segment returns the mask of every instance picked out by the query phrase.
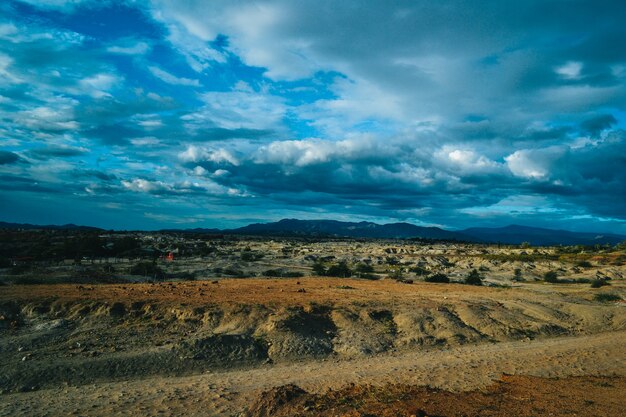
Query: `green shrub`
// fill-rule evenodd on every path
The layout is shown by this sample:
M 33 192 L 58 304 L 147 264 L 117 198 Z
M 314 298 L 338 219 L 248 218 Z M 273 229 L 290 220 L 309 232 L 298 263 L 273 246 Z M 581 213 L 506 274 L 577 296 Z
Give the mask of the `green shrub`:
M 557 283 L 558 281 L 558 277 L 556 272 L 554 271 L 549 271 L 544 274 L 544 281 L 550 283 Z
M 354 270 L 357 274 L 368 273 L 373 273 L 374 269 L 372 265 L 364 263 L 359 263 L 355 266 Z
M 412 272 L 419 276 L 428 275 L 429 273 L 429 271 L 419 266 L 416 266 L 412 268 L 411 267 L 410 272 Z
M 577 264 L 575 264 L 579 267 L 586 268 L 592 267 L 592 265 L 589 261 L 584 260 L 577 262 Z
M 436 273 L 425 278 L 425 282 L 436 283 L 449 283 L 450 281 L 449 277 L 446 275 L 442 273 Z
M 600 294 L 595 294 L 594 298 L 596 301 L 603 302 L 610 302 L 621 301 L 622 299 L 619 295 L 612 293 L 598 293 Z
M 472 285 L 478 285 L 478 286 L 482 285 L 482 278 L 478 271 L 474 268 L 467 276 L 465 279 L 465 284 Z
M 361 274 L 360 273 L 359 278 L 363 279 L 372 280 L 377 280 L 381 278 L 379 276 L 375 274 L 365 273 L 366 274 Z
M 347 278 L 347 277 L 351 277 L 353 273 L 351 269 L 350 269 L 345 261 L 340 261 L 340 262 L 329 267 L 326 273 L 327 276 Z
M 324 264 L 318 261 L 316 261 L 313 265 L 312 269 L 314 274 L 320 276 L 326 276 L 327 274 L 327 270 Z
M 605 280 L 600 279 L 596 279 L 591 282 L 591 288 L 599 288 L 601 287 L 611 285 Z

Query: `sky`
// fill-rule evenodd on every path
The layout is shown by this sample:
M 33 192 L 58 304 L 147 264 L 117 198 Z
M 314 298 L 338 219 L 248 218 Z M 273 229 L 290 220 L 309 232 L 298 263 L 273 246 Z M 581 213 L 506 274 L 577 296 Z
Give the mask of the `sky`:
M 41 224 L 75 223 L 117 229 L 232 227 L 287 218 L 410 223 L 454 229 L 479 226 L 494 227 L 511 224 L 626 234 L 626 4 L 623 0 L 431 1 L 273 0 L 269 1 L 119 0 L 6 0 L 0 3 L 0 220 Z

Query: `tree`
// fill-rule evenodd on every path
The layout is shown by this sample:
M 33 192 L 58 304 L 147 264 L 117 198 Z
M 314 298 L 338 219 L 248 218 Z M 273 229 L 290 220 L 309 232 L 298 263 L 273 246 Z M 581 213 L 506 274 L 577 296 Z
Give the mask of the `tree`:
M 472 285 L 482 285 L 482 278 L 479 272 L 475 269 L 474 269 L 466 276 L 465 280 L 465 284 Z
M 522 270 L 520 268 L 516 268 L 514 271 L 514 280 L 517 281 L 521 281 L 522 279 Z

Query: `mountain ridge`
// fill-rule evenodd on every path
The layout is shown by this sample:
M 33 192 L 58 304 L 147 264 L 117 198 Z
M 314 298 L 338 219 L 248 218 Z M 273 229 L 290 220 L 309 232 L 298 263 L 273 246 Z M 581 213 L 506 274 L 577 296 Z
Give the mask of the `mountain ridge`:
M 161 229 L 160 232 L 200 233 L 242 235 L 275 236 L 343 237 L 350 238 L 422 239 L 482 243 L 520 244 L 526 241 L 534 246 L 616 244 L 626 240 L 625 235 L 591 232 L 576 232 L 565 230 L 541 228 L 514 224 L 496 228 L 476 227 L 453 231 L 431 226 L 419 226 L 405 222 L 382 224 L 364 221 L 358 222 L 347 222 L 335 220 L 313 220 L 283 219 L 276 222 L 262 223 L 253 223 L 242 227 L 230 229 L 204 228 L 182 229 Z M 59 225 L 38 225 L 23 223 L 0 222 L 0 229 L 17 229 L 34 230 L 38 229 L 63 230 L 105 231 L 101 228 L 71 224 Z

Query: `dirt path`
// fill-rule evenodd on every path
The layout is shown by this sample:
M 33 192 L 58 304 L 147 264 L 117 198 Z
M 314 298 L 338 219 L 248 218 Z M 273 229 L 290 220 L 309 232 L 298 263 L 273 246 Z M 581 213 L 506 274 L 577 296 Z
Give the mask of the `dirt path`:
M 447 350 L 422 351 L 396 355 L 385 355 L 353 360 L 278 364 L 265 366 L 257 369 L 205 374 L 178 378 L 148 378 L 140 380 L 107 383 L 77 387 L 67 387 L 0 396 L 0 416 L 46 416 L 69 415 L 93 416 L 136 415 L 172 415 L 225 416 L 237 415 L 262 390 L 286 384 L 293 383 L 313 392 L 340 387 L 350 383 L 365 384 L 399 383 L 431 386 L 459 391 L 484 387 L 504 373 L 548 377 L 559 377 L 597 375 L 611 375 L 626 376 L 626 330 L 585 336 L 464 346 Z

